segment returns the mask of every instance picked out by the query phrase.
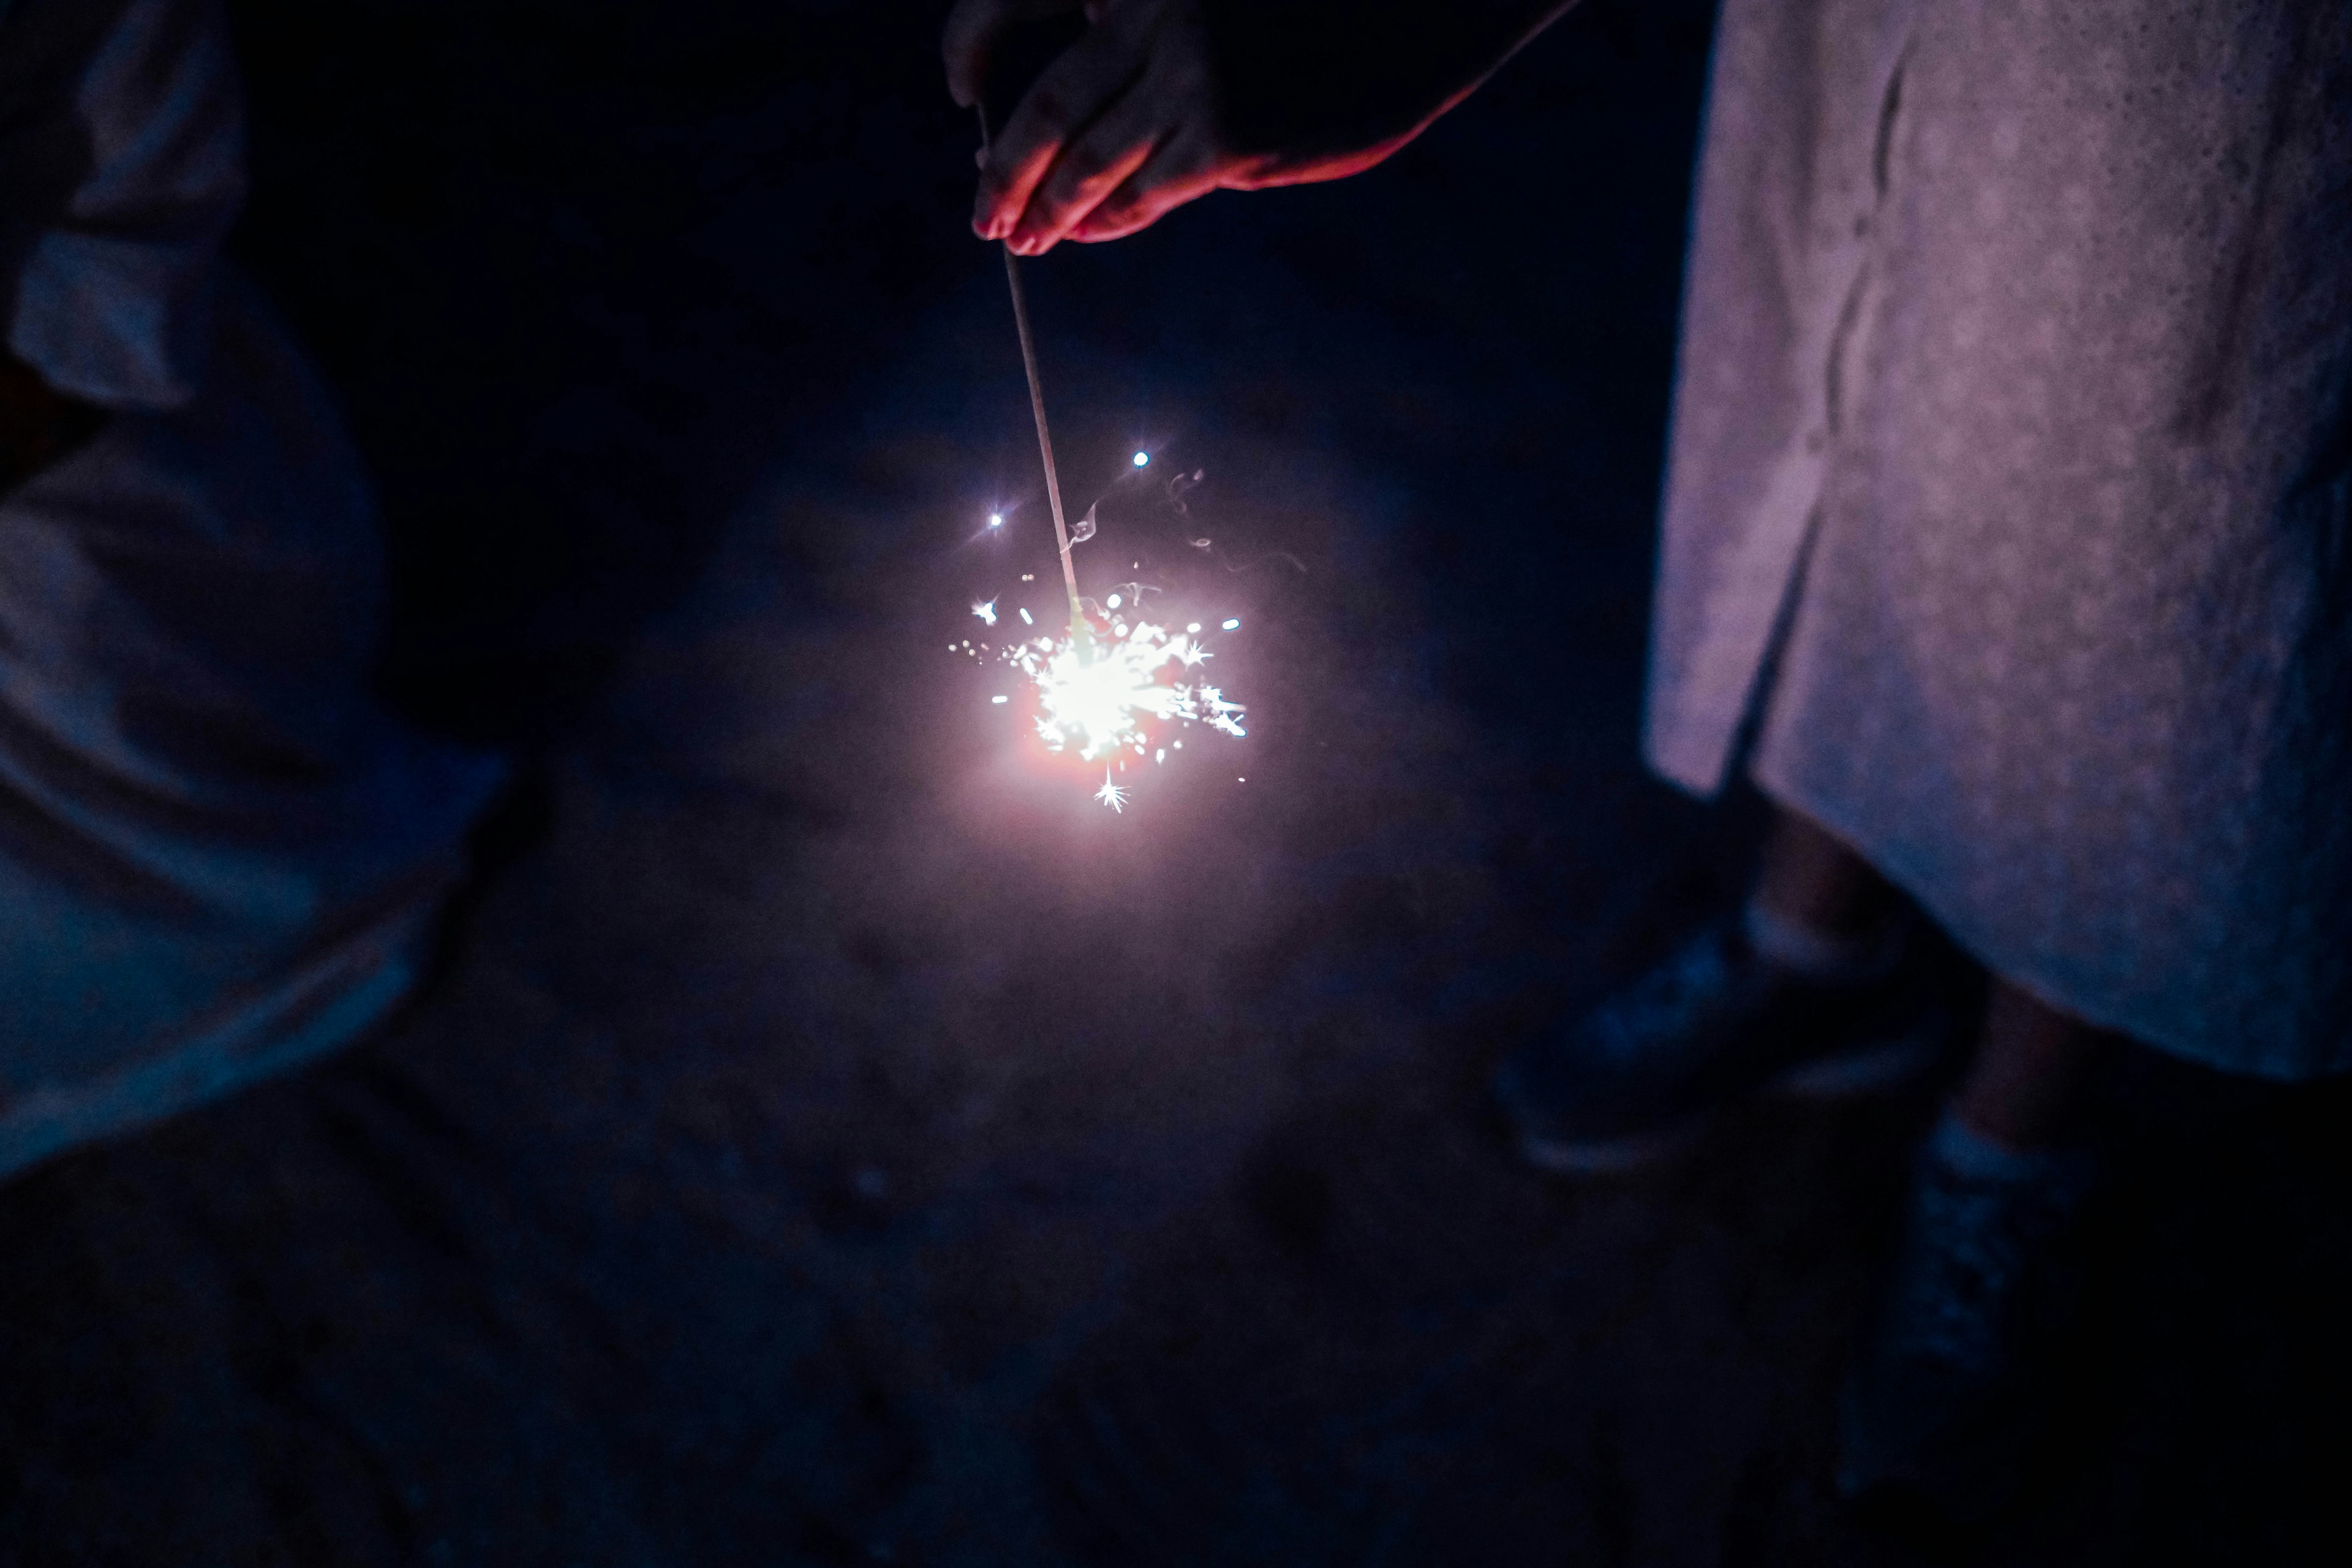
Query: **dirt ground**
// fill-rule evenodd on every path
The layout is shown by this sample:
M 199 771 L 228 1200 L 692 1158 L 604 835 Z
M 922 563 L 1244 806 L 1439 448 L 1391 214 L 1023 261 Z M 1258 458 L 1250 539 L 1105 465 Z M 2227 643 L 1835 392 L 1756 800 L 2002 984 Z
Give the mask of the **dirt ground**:
M 1080 554 L 1093 592 L 1136 581 L 1219 633 L 1214 673 L 1250 710 L 1245 741 L 1196 732 L 1113 814 L 1023 745 L 969 605 L 1048 606 L 1052 563 L 999 264 L 963 232 L 971 135 L 937 94 L 929 11 L 676 0 L 665 5 L 249 1 L 236 6 L 255 86 L 257 196 L 239 247 L 329 367 L 382 479 L 403 595 L 387 681 L 423 720 L 533 758 L 432 990 L 388 1037 L 0 1188 L 0 1563 L 1832 1564 L 2343 1562 L 2352 1385 L 2347 1095 L 2260 1091 L 2151 1064 L 2119 1079 L 2101 1120 L 2115 1178 L 2087 1241 L 2091 1303 L 2044 1479 L 2021 1518 L 1986 1540 L 1931 1549 L 1849 1518 L 1825 1481 L 1840 1362 L 1870 1299 L 1932 1083 L 1885 1101 L 1742 1110 L 1690 1162 L 1637 1181 L 1564 1184 L 1517 1168 L 1486 1124 L 1479 1089 L 1498 1054 L 1635 967 L 1739 880 L 1753 810 L 1686 802 L 1642 775 L 1634 739 L 1682 223 L 1706 48 L 1704 5 L 1591 4 L 1393 166 L 1350 185 L 1208 202 L 1128 245 L 1051 257 L 1029 269 L 1066 475 L 1083 501 L 1149 448 Z M 1201 471 L 1179 511 L 1154 475 Z

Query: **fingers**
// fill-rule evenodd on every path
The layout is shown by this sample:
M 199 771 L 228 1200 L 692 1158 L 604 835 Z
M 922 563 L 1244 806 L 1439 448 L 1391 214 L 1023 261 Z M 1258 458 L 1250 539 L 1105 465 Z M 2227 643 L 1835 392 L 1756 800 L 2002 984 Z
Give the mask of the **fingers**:
M 943 28 L 941 49 L 950 97 L 959 106 L 969 108 L 980 103 L 990 62 L 1002 35 L 1020 24 L 1080 8 L 1083 0 L 959 0 Z
M 1107 7 L 1102 20 L 1042 74 L 996 138 L 983 167 L 974 209 L 973 228 L 982 238 L 1005 238 L 1013 233 L 1037 188 L 1066 148 L 1133 85 L 1145 68 L 1154 5 L 1132 4 Z
M 1113 104 L 1056 158 L 1045 177 L 1036 186 L 1007 242 L 1017 254 L 1037 255 L 1063 238 L 1107 197 L 1123 186 L 1151 157 L 1163 133 L 1142 94 L 1130 92 Z
M 1124 237 L 1150 226 L 1170 211 L 1223 186 L 1235 163 L 1209 135 L 1189 127 L 1164 141 L 1130 175 L 1068 229 L 1065 237 L 1086 244 Z

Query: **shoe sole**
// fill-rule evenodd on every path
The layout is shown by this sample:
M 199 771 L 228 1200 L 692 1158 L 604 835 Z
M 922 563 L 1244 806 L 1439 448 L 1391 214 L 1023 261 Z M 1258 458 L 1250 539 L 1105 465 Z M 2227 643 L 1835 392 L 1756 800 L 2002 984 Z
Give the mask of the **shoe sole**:
M 1766 1080 L 1755 1092 L 1760 1097 L 1820 1103 L 1896 1090 L 1931 1065 L 1942 1050 L 1948 1022 L 1941 1015 L 1924 1019 L 1896 1037 L 1797 1065 Z M 1702 1141 L 1714 1116 L 1729 1105 L 1709 1108 L 1626 1136 L 1605 1140 L 1561 1141 L 1523 1131 L 1517 1136 L 1517 1152 L 1526 1163 L 1549 1173 L 1588 1177 L 1628 1174 L 1669 1163 Z

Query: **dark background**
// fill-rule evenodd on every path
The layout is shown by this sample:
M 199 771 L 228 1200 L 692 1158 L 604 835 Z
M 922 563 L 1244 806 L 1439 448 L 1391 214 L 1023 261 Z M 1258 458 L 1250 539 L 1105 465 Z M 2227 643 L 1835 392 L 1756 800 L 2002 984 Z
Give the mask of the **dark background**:
M 933 6 L 234 0 L 252 92 L 257 196 L 236 243 L 331 376 L 382 486 L 397 585 L 385 683 L 418 721 L 532 758 L 533 776 L 431 993 L 392 1036 L 304 1074 L 20 1178 L 0 1192 L 0 1563 L 1906 1563 L 1921 1550 L 1849 1520 L 1825 1487 L 1832 1397 L 1935 1089 L 1849 1108 L 1758 1106 L 1692 1163 L 1634 1182 L 1557 1184 L 1517 1169 L 1482 1120 L 1478 1087 L 1500 1051 L 1636 966 L 1740 878 L 1752 810 L 1700 808 L 1643 778 L 1634 747 L 1681 241 L 1711 9 L 1692 0 L 1591 0 L 1390 166 L 1348 184 L 1208 201 L 1118 247 L 1062 250 L 1027 268 L 1067 482 L 1082 502 L 1140 445 L 1203 480 L 1181 517 L 1130 481 L 1082 554 L 1093 588 L 1140 575 L 1202 618 L 1241 616 L 1216 670 L 1253 713 L 1249 741 L 1201 740 L 1115 816 L 1018 758 L 990 672 L 945 651 L 978 628 L 963 607 L 1052 571 L 1002 269 L 967 231 L 973 129 L 940 89 Z M 2341 1093 L 2270 1094 L 2154 1067 L 2124 1080 L 2103 1117 L 2117 1178 L 2089 1237 L 2090 1331 L 2072 1353 L 2053 1458 L 2023 1516 L 1960 1556 L 2038 1563 L 2341 1561 L 2352 1273 Z

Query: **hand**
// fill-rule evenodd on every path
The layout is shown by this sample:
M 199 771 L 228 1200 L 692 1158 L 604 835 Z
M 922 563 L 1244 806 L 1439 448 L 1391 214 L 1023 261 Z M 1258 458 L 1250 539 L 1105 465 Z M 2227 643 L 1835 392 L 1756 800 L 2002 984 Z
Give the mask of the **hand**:
M 1177 206 L 1220 188 L 1246 189 L 1339 177 L 1373 165 L 1410 140 L 1435 113 L 1361 143 L 1305 151 L 1243 152 L 1227 134 L 1212 39 L 1198 0 L 1084 0 L 1088 31 L 1040 76 L 983 155 L 972 226 L 982 238 L 1003 239 L 1018 254 L 1035 255 L 1065 238 L 1098 242 L 1134 233 Z M 978 103 L 992 55 L 1009 27 L 1079 8 L 1080 0 L 961 0 L 949 19 L 943 42 L 950 94 L 962 105 Z

